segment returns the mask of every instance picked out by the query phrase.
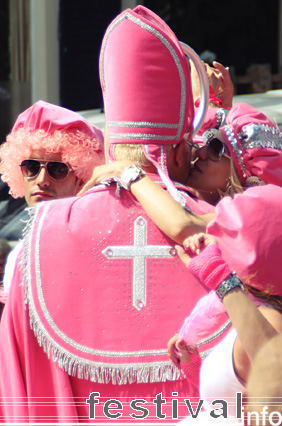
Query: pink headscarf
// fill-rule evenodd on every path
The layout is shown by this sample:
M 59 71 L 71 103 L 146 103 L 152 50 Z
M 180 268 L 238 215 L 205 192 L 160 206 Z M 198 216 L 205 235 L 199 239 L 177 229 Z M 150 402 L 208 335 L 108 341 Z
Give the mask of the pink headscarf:
M 165 145 L 170 144 L 178 144 L 183 138 L 184 133 L 191 135 L 193 128 L 194 111 L 189 64 L 181 46 L 175 35 L 162 19 L 144 6 L 138 6 L 132 10 L 128 9 L 120 14 L 109 26 L 103 39 L 100 57 L 100 78 L 104 99 L 107 124 L 109 133 L 110 145 L 109 151 L 110 159 L 114 159 L 114 150 L 115 144 L 127 143 L 134 144 L 142 144 L 145 155 L 157 168 L 163 179 L 168 176 Z
M 227 125 L 219 129 L 220 130 L 228 147 L 237 170 L 244 186 L 250 186 L 257 183 L 258 184 L 269 183 L 282 186 L 282 134 L 274 123 L 261 112 L 249 105 L 244 103 L 238 103 L 233 106 L 228 115 L 226 121 Z
M 24 196 L 24 184 L 23 179 L 19 165 L 22 161 L 30 156 L 34 150 L 43 149 L 50 153 L 62 152 L 62 160 L 69 164 L 71 168 L 75 171 L 76 176 L 85 182 L 91 177 L 94 167 L 104 163 L 103 144 L 103 132 L 79 114 L 70 110 L 40 100 L 18 116 L 11 133 L 7 136 L 6 142 L 0 147 L 0 170 L 2 180 L 8 183 L 10 188 L 10 192 L 15 198 Z

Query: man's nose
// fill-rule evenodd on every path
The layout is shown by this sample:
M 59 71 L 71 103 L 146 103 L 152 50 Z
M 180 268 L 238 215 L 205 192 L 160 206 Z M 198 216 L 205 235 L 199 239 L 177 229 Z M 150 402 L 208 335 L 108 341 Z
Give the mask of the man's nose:
M 36 183 L 42 186 L 49 186 L 50 184 L 50 178 L 47 171 L 46 166 L 42 166 L 44 167 L 41 167 L 40 171 L 37 177 L 36 178 Z

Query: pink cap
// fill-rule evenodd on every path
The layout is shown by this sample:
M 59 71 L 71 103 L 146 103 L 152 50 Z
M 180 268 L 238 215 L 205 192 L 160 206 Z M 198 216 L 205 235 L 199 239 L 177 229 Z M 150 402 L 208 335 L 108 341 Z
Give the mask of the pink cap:
M 244 185 L 248 185 L 252 183 L 253 177 L 258 177 L 265 183 L 271 183 L 277 185 L 282 186 L 282 134 L 275 124 L 261 112 L 249 105 L 244 103 L 237 103 L 231 109 L 226 119 L 227 125 L 219 129 L 223 135 L 239 175 Z
M 100 145 L 100 150 L 103 151 L 103 135 L 102 131 L 85 119 L 80 114 L 65 108 L 39 100 L 26 110 L 19 115 L 12 129 L 12 133 L 20 129 L 32 131 L 41 130 L 45 131 L 49 135 L 58 130 L 62 130 L 65 133 L 69 133 L 79 131 L 86 135 L 91 137 L 95 136 Z
M 95 167 L 104 163 L 103 142 L 103 131 L 91 123 L 78 113 L 72 111 L 40 100 L 19 115 L 11 132 L 6 138 L 6 142 L 1 145 L 0 150 L 0 167 L 1 179 L 8 184 L 10 188 L 10 192 L 15 198 L 24 196 L 24 180 L 19 166 L 24 159 L 29 158 L 33 151 L 42 149 L 48 152 L 61 152 L 62 156 L 62 161 L 66 162 L 74 171 L 75 175 L 84 182 L 89 180 Z
M 100 57 L 100 77 L 104 98 L 106 117 L 111 144 L 130 143 L 142 144 L 146 156 L 158 167 L 166 172 L 166 156 L 162 145 L 179 143 L 183 138 L 184 133 L 191 134 L 193 125 L 194 111 L 189 65 L 178 40 L 172 31 L 161 18 L 148 9 L 142 6 L 138 6 L 132 10 L 128 9 L 119 15 L 109 26 L 103 40 Z M 110 154 L 114 150 L 110 147 Z

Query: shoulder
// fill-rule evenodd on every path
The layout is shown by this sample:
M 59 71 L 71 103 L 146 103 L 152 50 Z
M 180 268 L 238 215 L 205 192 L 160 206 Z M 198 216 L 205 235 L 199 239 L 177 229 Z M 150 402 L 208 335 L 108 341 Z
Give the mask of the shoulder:
M 260 311 L 263 315 L 268 321 L 277 331 L 278 333 L 282 333 L 282 313 L 278 311 L 278 310 L 268 306 L 260 306 L 259 309 Z

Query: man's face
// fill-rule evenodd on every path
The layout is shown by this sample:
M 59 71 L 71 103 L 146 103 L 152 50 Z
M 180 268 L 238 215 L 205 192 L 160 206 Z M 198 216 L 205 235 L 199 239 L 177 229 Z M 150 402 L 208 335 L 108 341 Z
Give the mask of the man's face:
M 24 177 L 25 198 L 27 203 L 30 207 L 41 201 L 67 197 L 76 195 L 82 185 L 81 181 L 76 177 L 73 171 L 70 171 L 66 179 L 62 181 L 52 179 L 48 174 L 46 168 L 42 167 L 38 175 L 33 178 Z M 28 159 L 31 159 L 45 161 L 62 161 L 62 155 L 60 152 L 54 153 L 46 153 L 45 150 L 35 150 Z

